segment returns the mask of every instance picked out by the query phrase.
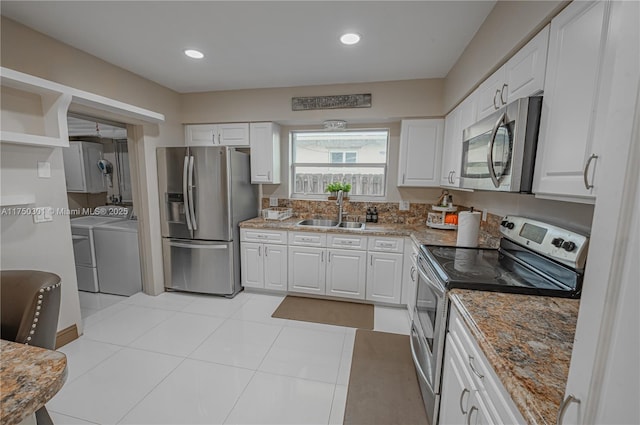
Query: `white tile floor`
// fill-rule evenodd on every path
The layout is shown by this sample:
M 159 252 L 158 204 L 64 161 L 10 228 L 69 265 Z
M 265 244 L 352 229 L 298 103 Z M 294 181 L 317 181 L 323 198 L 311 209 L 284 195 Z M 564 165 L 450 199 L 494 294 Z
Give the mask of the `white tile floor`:
M 68 357 L 69 377 L 63 389 L 46 405 L 56 424 L 255 424 L 342 424 L 356 329 L 270 318 L 272 313 L 282 300 L 281 296 L 242 293 L 232 299 L 172 293 L 151 297 L 140 293 L 128 298 L 82 296 L 83 310 L 94 310 L 85 320 L 85 334 L 77 340 L 60 349 Z M 375 330 L 408 334 L 409 326 L 405 309 L 375 306 Z

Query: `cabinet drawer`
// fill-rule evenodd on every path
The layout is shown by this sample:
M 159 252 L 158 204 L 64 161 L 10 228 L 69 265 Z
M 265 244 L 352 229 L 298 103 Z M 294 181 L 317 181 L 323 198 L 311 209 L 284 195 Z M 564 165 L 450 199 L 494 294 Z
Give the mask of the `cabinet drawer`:
M 276 231 L 257 229 L 241 229 L 240 233 L 241 241 L 246 242 L 260 242 L 276 244 L 287 244 L 287 231 Z
M 404 241 L 402 238 L 376 237 L 369 237 L 368 244 L 368 250 L 372 251 L 389 252 L 398 252 L 403 253 Z
M 293 232 L 289 232 L 288 241 L 290 245 L 312 246 L 315 247 L 326 247 L 327 235 L 322 233 Z
M 367 237 L 355 235 L 343 234 L 329 234 L 327 238 L 327 247 L 350 249 L 354 249 L 367 250 Z

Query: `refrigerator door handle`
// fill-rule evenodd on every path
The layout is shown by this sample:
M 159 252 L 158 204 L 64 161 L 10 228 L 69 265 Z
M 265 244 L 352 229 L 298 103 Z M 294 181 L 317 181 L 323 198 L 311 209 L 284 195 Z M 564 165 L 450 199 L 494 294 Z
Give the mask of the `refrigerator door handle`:
M 228 249 L 228 246 L 224 244 L 217 244 L 213 245 L 209 244 L 194 244 L 184 243 L 169 241 L 169 245 L 173 247 L 185 248 L 192 249 L 211 249 L 209 250 L 217 249 L 224 250 Z
M 188 188 L 189 208 L 192 225 L 193 230 L 197 230 L 197 222 L 195 214 L 194 202 L 193 197 L 193 188 L 196 188 L 193 184 L 194 161 L 194 157 L 190 155 L 189 159 L 188 170 Z
M 190 210 L 189 204 L 190 204 L 188 196 L 188 184 L 187 180 L 188 176 L 188 169 L 189 157 L 185 155 L 183 166 L 183 198 L 185 209 L 185 215 L 187 227 L 189 230 L 193 230 L 191 223 Z

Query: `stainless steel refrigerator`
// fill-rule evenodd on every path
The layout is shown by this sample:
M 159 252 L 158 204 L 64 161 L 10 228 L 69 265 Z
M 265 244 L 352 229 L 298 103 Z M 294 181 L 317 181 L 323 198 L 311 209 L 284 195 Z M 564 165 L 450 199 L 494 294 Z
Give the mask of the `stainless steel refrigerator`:
M 227 147 L 185 147 L 179 148 L 157 148 L 157 155 L 161 224 L 163 244 L 165 287 L 174 290 L 233 296 L 240 291 L 240 246 L 238 222 L 258 216 L 257 189 L 250 184 L 249 155 Z

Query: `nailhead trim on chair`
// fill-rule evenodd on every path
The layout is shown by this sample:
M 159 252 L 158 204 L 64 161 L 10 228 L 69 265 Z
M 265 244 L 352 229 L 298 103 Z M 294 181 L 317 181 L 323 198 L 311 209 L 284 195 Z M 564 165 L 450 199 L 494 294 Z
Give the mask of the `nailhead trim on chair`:
M 48 292 L 62 285 L 60 281 L 57 284 L 46 287 L 39 290 L 40 294 L 38 296 L 38 300 L 35 314 L 31 329 L 24 345 L 28 345 L 32 338 L 32 335 L 34 335 L 41 309 L 44 296 L 42 294 L 46 291 Z

